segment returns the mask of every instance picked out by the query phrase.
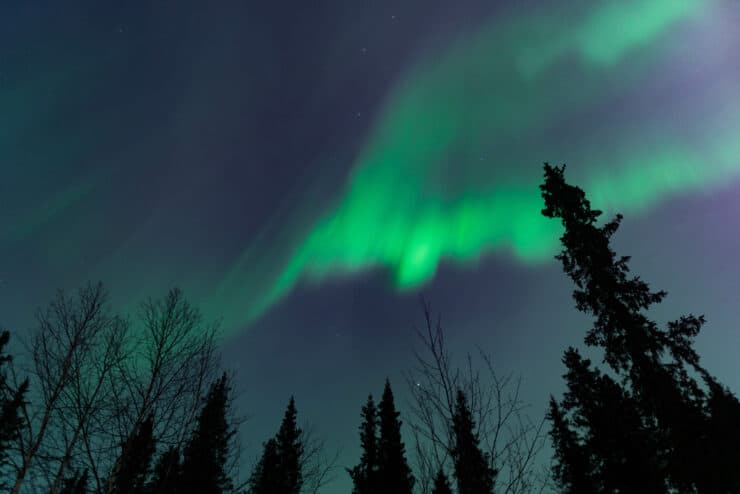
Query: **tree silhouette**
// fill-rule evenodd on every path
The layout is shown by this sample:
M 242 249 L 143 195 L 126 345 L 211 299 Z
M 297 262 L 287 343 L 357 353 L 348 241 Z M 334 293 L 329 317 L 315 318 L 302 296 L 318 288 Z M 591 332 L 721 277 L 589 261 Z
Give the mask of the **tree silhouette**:
M 38 328 L 31 335 L 30 373 L 34 387 L 39 390 L 32 402 L 23 404 L 24 427 L 17 439 L 18 456 L 12 493 L 19 494 L 26 478 L 49 478 L 49 491 L 55 493 L 59 491 L 71 467 L 74 456 L 84 457 L 84 461 L 90 459 L 83 452 L 92 450 L 86 440 L 111 411 L 106 405 L 111 397 L 110 379 L 123 355 L 123 343 L 128 331 L 128 322 L 111 312 L 106 293 L 101 283 L 85 285 L 75 296 L 68 296 L 61 290 L 47 307 L 37 313 Z M 97 478 L 94 465 L 89 464 L 89 474 Z M 115 446 L 115 441 L 108 441 L 105 447 Z
M 196 427 L 186 446 L 184 451 L 179 490 L 183 494 L 195 493 L 202 494 L 221 494 L 229 491 L 232 487 L 232 482 L 227 472 L 227 461 L 229 457 L 231 440 L 234 433 L 228 419 L 230 386 L 225 372 L 218 380 L 211 385 L 202 410 L 198 418 Z
M 297 412 L 294 399 L 295 398 L 291 397 L 282 422 L 276 438 L 277 449 L 280 461 L 281 473 L 283 477 L 283 482 L 282 489 L 278 494 L 298 494 L 303 484 L 303 480 L 301 468 L 301 459 L 303 455 L 303 445 L 301 439 L 302 431 L 297 425 Z
M 158 460 L 153 470 L 151 478 L 147 484 L 146 491 L 149 494 L 177 494 L 181 471 L 180 456 L 179 452 L 175 447 L 171 447 L 163 453 Z
M 458 494 L 492 494 L 495 478 L 497 471 L 490 467 L 490 460 L 487 454 L 482 451 L 479 444 L 479 439 L 474 420 L 465 393 L 459 389 L 456 396 L 456 404 L 453 419 L 454 446 L 451 454 L 454 462 L 455 476 L 457 482 Z
M 282 483 L 280 463 L 277 442 L 274 437 L 264 443 L 262 455 L 252 474 L 249 482 L 250 488 L 249 490 L 250 494 L 270 494 L 275 492 L 279 492 Z
M 596 321 L 585 337 L 586 346 L 601 348 L 607 372 L 596 369 L 572 347 L 565 352 L 567 391 L 561 403 L 551 400 L 549 414 L 552 425 L 551 435 L 555 449 L 554 477 L 562 491 L 571 493 L 632 492 L 687 492 L 708 493 L 740 491 L 740 402 L 699 364 L 699 356 L 693 348 L 693 340 L 704 323 L 703 316 L 684 315 L 662 329 L 645 315 L 646 310 L 665 299 L 665 291 L 651 291 L 646 282 L 635 276 L 629 276 L 628 257 L 617 257 L 609 244 L 622 219 L 621 215 L 600 227 L 596 224 L 601 212 L 593 209 L 582 190 L 565 182 L 564 167 L 552 167 L 545 164 L 545 183 L 540 186 L 545 203 L 543 216 L 561 219 L 565 231 L 561 239 L 563 250 L 557 257 L 576 286 L 574 297 L 577 309 L 594 317 Z
M 287 407 L 278 433 L 264 444 L 263 453 L 250 479 L 250 493 L 255 494 L 299 494 L 303 485 L 303 475 L 302 471 L 304 450 L 301 430 L 297 425 L 297 412 L 294 399 L 292 396 Z
M 401 437 L 401 426 L 400 413 L 396 411 L 393 394 L 390 383 L 386 380 L 383 394 L 378 407 L 378 417 L 380 432 L 378 447 L 378 459 L 379 487 L 380 491 L 389 494 L 412 494 L 414 483 L 414 478 L 408 465 L 405 454 L 405 446 Z
M 180 452 L 195 428 L 208 386 L 217 375 L 216 349 L 217 325 L 206 324 L 197 309 L 187 301 L 180 290 L 174 289 L 160 299 L 149 299 L 135 318 L 118 315 L 109 304 L 106 290 L 101 283 L 89 283 L 72 295 L 62 291 L 46 306 L 37 312 L 37 327 L 28 334 L 23 357 L 34 393 L 32 401 L 21 398 L 28 385 L 19 381 L 0 351 L 0 486 L 9 480 L 11 492 L 17 494 L 44 484 L 50 493 L 58 493 L 73 473 L 87 470 L 90 490 L 107 494 L 121 489 L 114 484 L 121 471 L 132 466 L 120 464 L 129 457 L 119 448 L 130 443 L 149 416 L 153 417 L 152 432 L 163 452 L 172 446 Z M 3 468 L 3 454 L 7 447 L 14 452 L 12 470 Z M 20 412 L 11 420 L 11 408 L 10 402 L 19 403 Z
M 440 468 L 437 473 L 434 479 L 432 494 L 452 494 L 452 491 L 450 483 L 443 469 Z
M 348 470 L 353 482 L 353 494 L 373 494 L 378 492 L 379 448 L 377 435 L 378 423 L 378 411 L 374 402 L 372 395 L 369 395 L 366 404 L 363 406 L 361 414 L 363 421 L 360 427 L 360 432 L 362 455 L 359 464 Z
M 416 330 L 420 345 L 407 378 L 411 399 L 408 425 L 414 441 L 416 487 L 421 494 L 430 494 L 440 466 L 447 464 L 454 445 L 453 420 L 456 404 L 457 389 L 462 389 L 467 399 L 471 414 L 475 418 L 480 442 L 489 453 L 490 464 L 499 470 L 496 479 L 497 489 L 506 494 L 542 493 L 546 483 L 537 470 L 544 469 L 544 461 L 538 461 L 548 440 L 545 430 L 545 416 L 533 422 L 526 412 L 527 404 L 521 399 L 521 381 L 511 374 L 500 374 L 495 370 L 491 356 L 481 350 L 458 360 L 447 346 L 446 332 L 439 317 L 433 318 L 430 306 L 423 302 L 424 325 Z
M 3 353 L 4 348 L 8 344 L 10 336 L 9 331 L 3 331 L 0 335 L 0 479 L 7 478 L 5 472 L 9 458 L 8 451 L 16 440 L 22 423 L 20 414 L 21 408 L 25 402 L 25 397 L 28 387 L 28 380 L 23 381 L 18 387 L 14 388 L 8 380 L 5 366 L 12 361 L 12 357 Z M 6 488 L 8 484 L 0 480 L 0 488 Z
M 120 494 L 144 494 L 146 480 L 150 470 L 151 459 L 155 449 L 155 442 L 152 429 L 154 420 L 151 413 L 131 436 L 129 440 L 123 445 L 121 456 L 116 463 L 118 470 L 112 481 L 111 493 Z

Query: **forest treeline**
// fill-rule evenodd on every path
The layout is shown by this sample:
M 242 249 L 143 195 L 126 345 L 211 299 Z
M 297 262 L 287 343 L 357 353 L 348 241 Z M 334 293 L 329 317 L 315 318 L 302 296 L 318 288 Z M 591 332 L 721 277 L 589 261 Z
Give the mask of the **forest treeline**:
M 574 284 L 574 306 L 594 319 L 583 340 L 589 354 L 601 357 L 597 364 L 572 346 L 563 353 L 565 393 L 559 400 L 553 396 L 541 420 L 531 420 L 519 395 L 519 381 L 496 373 L 488 355 L 480 352 L 457 359 L 447 350 L 442 324 L 425 305 L 423 327 L 416 329 L 421 345 L 405 378 L 412 402 L 402 420 L 388 379 L 377 399 L 371 393 L 358 408 L 358 435 L 361 454 L 354 465 L 340 465 L 319 437 L 299 420 L 297 402 L 290 396 L 275 434 L 265 439 L 250 471 L 243 471 L 238 432 L 243 421 L 233 406 L 232 376 L 221 369 L 217 352 L 218 326 L 205 322 L 200 313 L 176 288 L 161 298 L 146 300 L 135 318 L 119 316 L 111 308 L 102 284 L 90 284 L 71 296 L 62 292 L 37 314 L 37 324 L 14 359 L 9 355 L 10 332 L 0 332 L 0 490 L 13 493 L 96 494 L 283 494 L 318 493 L 332 478 L 342 474 L 352 480 L 352 494 L 523 494 L 539 492 L 589 493 L 740 493 L 740 401 L 702 365 L 693 343 L 704 322 L 703 316 L 683 315 L 662 327 L 649 317 L 649 309 L 667 296 L 629 272 L 629 257 L 618 257 L 610 245 L 623 217 L 600 223 L 601 212 L 593 209 L 583 190 L 566 182 L 563 167 L 545 165 L 542 185 L 543 215 L 563 223 L 562 249 L 557 258 Z M 542 458 L 549 444 L 553 458 Z

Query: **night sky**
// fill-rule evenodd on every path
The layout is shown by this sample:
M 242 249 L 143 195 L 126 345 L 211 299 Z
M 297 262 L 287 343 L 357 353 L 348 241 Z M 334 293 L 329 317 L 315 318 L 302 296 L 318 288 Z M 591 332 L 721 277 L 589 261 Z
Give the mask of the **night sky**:
M 18 331 L 32 327 L 35 308 L 49 300 L 57 288 L 74 289 L 88 280 L 103 280 L 118 308 L 134 311 L 140 301 L 177 285 L 211 318 L 224 321 L 223 364 L 236 372 L 239 411 L 250 417 L 242 429 L 247 467 L 277 426 L 289 396 L 295 394 L 300 416 L 341 453 L 340 466 L 351 466 L 359 457 L 359 410 L 369 392 L 379 395 L 386 375 L 395 386 L 400 409 L 405 411 L 403 371 L 410 366 L 423 295 L 442 316 L 452 348 L 462 353 L 481 347 L 492 354 L 498 371 L 520 375 L 533 417 L 541 417 L 548 394 L 561 392 L 562 350 L 581 341 L 588 324 L 572 307 L 569 283 L 552 257 L 557 250 L 558 224 L 540 217 L 542 162 L 568 163 L 567 178 L 587 190 L 596 207 L 627 216 L 615 242 L 620 253 L 633 255 L 633 270 L 670 296 L 655 313 L 661 321 L 686 312 L 705 313 L 709 322 L 697 345 L 709 369 L 734 390 L 740 390 L 736 309 L 740 303 L 740 30 L 740 4 L 735 0 L 642 0 L 613 2 L 518 0 L 327 0 L 320 2 L 90 2 L 0 1 L 0 325 Z M 327 494 L 348 491 L 348 477 L 341 468 Z

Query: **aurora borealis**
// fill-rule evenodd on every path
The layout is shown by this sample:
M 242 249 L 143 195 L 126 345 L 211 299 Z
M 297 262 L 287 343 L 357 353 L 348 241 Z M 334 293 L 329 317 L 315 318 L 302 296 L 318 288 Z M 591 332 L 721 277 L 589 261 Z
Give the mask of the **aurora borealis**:
M 740 7 L 734 0 L 506 1 L 497 0 L 344 2 L 328 0 L 317 6 L 280 7 L 243 2 L 105 6 L 84 1 L 63 8 L 50 2 L 8 2 L 0 7 L 0 221 L 0 326 L 23 327 L 32 324 L 33 308 L 48 300 L 56 287 L 73 288 L 90 279 L 103 279 L 119 305 L 134 310 L 141 300 L 177 284 L 211 317 L 221 319 L 227 338 L 225 361 L 237 368 L 258 428 L 269 421 L 259 413 L 279 409 L 290 392 L 309 418 L 329 397 L 308 395 L 318 381 L 331 381 L 347 401 L 337 404 L 335 421 L 349 432 L 332 437 L 353 461 L 355 422 L 361 399 L 387 375 L 400 377 L 413 336 L 404 333 L 418 318 L 418 296 L 424 294 L 456 330 L 457 346 L 485 344 L 507 370 L 525 373 L 532 401 L 544 400 L 558 376 L 560 348 L 574 341 L 569 286 L 551 259 L 557 248 L 558 226 L 540 216 L 542 162 L 567 163 L 569 180 L 585 188 L 596 207 L 627 216 L 619 240 L 644 277 L 672 294 L 669 301 L 706 314 L 711 324 L 704 344 L 710 355 L 738 341 L 732 316 L 740 275 L 736 260 L 740 181 Z M 740 369 L 724 363 L 718 372 L 735 377 Z M 390 337 L 395 343 L 387 356 L 378 357 Z
M 733 138 L 740 130 L 740 107 L 733 97 L 738 81 L 708 81 L 702 103 L 716 110 L 698 121 L 692 115 L 697 101 L 674 102 L 599 122 L 589 122 L 576 143 L 562 143 L 562 128 L 607 106 L 625 105 L 667 69 L 681 73 L 682 60 L 705 57 L 695 40 L 710 43 L 713 36 L 725 44 L 722 15 L 727 6 L 714 1 L 666 1 L 605 3 L 594 9 L 585 4 L 550 12 L 545 7 L 494 20 L 433 56 L 414 64 L 392 88 L 355 161 L 345 189 L 302 239 L 268 282 L 273 287 L 246 317 L 247 322 L 288 293 L 301 277 L 317 279 L 379 267 L 388 269 L 396 288 L 415 288 L 429 281 L 443 258 L 467 265 L 492 252 L 507 252 L 523 263 L 550 260 L 557 242 L 557 227 L 539 216 L 537 185 L 539 177 L 538 156 L 568 157 L 577 178 L 607 211 L 638 212 L 676 193 L 709 186 L 740 172 L 739 147 Z M 237 291 L 252 270 L 247 261 L 245 275 L 230 283 L 229 291 Z M 689 144 L 678 137 L 685 132 L 693 136 Z M 698 82 L 696 73 L 685 75 L 689 82 Z

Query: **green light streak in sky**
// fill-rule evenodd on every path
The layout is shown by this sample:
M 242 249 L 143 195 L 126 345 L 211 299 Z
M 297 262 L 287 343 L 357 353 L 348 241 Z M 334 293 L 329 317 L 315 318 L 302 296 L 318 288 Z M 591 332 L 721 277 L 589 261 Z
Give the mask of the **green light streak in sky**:
M 542 218 L 539 188 L 542 161 L 569 162 L 569 175 L 588 190 L 596 205 L 609 210 L 640 211 L 669 195 L 724 180 L 740 168 L 738 136 L 740 107 L 729 105 L 710 122 L 693 123 L 691 144 L 672 133 L 674 125 L 662 114 L 605 126 L 582 121 L 590 108 L 632 92 L 651 76 L 653 66 L 670 54 L 672 30 L 701 18 L 712 2 L 698 0 L 621 1 L 617 2 L 583 2 L 580 9 L 542 11 L 492 24 L 438 56 L 412 69 L 389 97 L 337 203 L 316 222 L 279 273 L 271 291 L 254 305 L 248 319 L 254 318 L 292 289 L 300 279 L 318 280 L 381 266 L 388 268 L 398 289 L 416 288 L 431 279 L 442 259 L 470 265 L 489 252 L 504 252 L 527 264 L 550 259 L 556 248 L 559 226 Z M 558 134 L 558 128 L 575 125 L 578 131 Z M 231 272 L 231 283 L 240 277 Z

